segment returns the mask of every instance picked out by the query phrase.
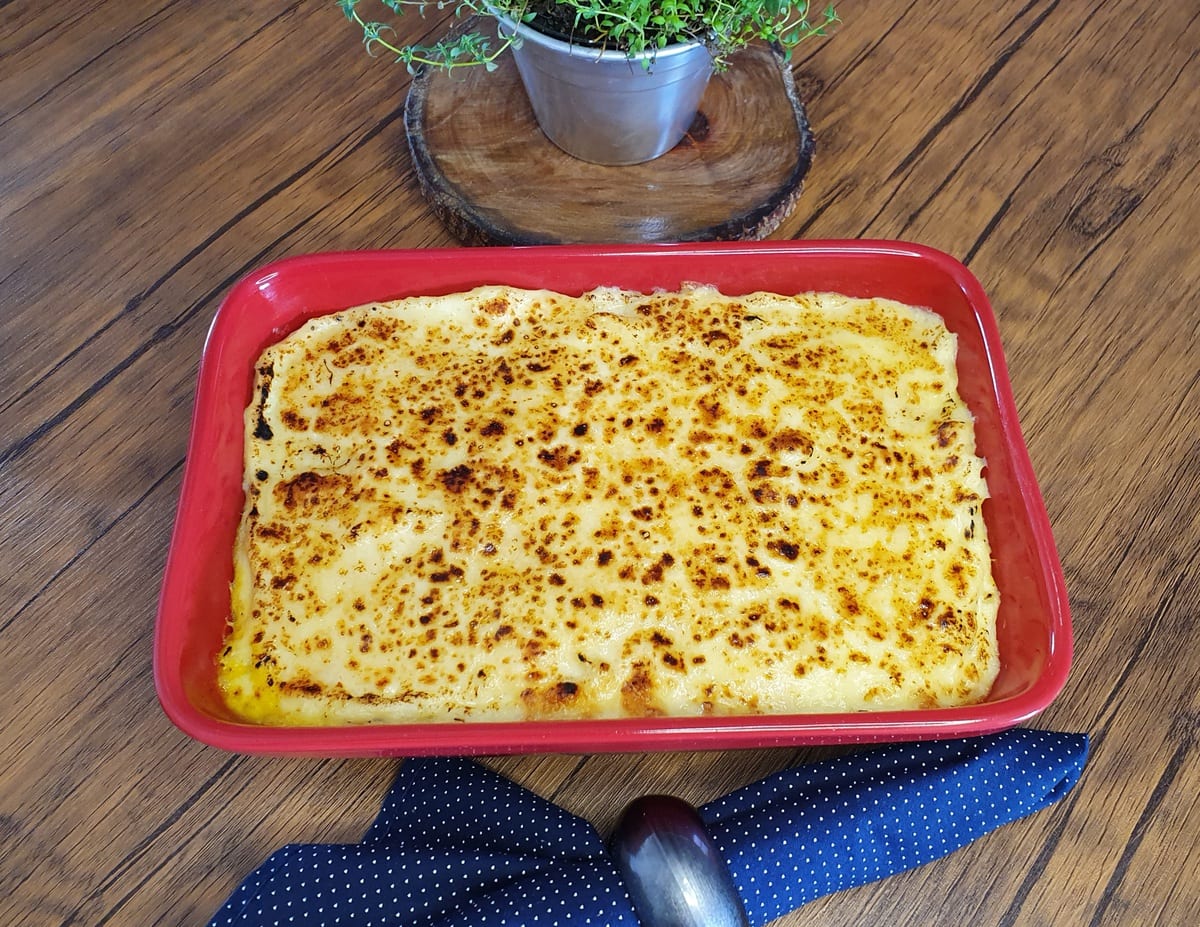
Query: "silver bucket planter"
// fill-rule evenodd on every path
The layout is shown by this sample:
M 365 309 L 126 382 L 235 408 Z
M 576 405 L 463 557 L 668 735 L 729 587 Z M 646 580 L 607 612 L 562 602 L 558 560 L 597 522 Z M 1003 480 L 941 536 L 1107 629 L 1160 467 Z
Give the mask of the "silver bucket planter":
M 500 30 L 504 37 L 516 33 L 518 41 L 511 50 L 540 128 L 552 142 L 572 156 L 590 162 L 608 165 L 636 164 L 656 158 L 673 148 L 685 135 L 696 114 L 712 72 L 712 57 L 704 44 L 697 42 L 670 46 L 644 56 L 652 58 L 649 69 L 643 67 L 643 58 L 615 51 L 602 51 L 557 40 L 526 26 L 501 17 Z

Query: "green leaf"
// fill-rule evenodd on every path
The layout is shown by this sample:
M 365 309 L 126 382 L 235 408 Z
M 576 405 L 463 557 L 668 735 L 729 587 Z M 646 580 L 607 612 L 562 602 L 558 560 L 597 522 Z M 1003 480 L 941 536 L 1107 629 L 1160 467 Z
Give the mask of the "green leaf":
M 803 41 L 825 35 L 840 19 L 831 3 L 818 18 L 807 0 L 576 0 L 552 0 L 573 22 L 576 30 L 594 40 L 601 47 L 623 50 L 632 55 L 664 48 L 673 43 L 699 38 L 710 48 L 716 67 L 724 67 L 730 54 L 756 39 L 778 44 L 788 54 Z M 506 37 L 500 49 L 492 50 L 483 36 L 475 32 L 426 46 L 414 44 L 397 49 L 385 36 L 397 34 L 387 23 L 366 21 L 358 12 L 362 0 L 335 0 L 344 16 L 361 27 L 364 44 L 371 55 L 385 50 L 411 69 L 426 66 L 448 69 L 477 64 L 494 71 L 496 58 L 511 46 L 519 44 L 517 37 Z M 378 5 L 398 17 L 413 11 L 423 16 L 429 6 L 438 10 L 453 9 L 455 17 L 499 11 L 521 22 L 536 22 L 537 11 L 529 8 L 529 0 L 492 0 L 494 8 L 483 6 L 485 0 L 378 0 Z

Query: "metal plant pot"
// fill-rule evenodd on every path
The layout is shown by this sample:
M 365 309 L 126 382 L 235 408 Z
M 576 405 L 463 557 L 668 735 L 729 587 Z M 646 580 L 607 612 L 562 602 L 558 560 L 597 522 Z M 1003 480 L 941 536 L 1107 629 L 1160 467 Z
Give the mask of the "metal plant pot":
M 549 139 L 573 157 L 598 164 L 615 165 L 642 163 L 664 154 L 682 139 L 694 118 L 712 72 L 712 58 L 707 48 L 699 42 L 669 46 L 647 55 L 631 57 L 622 52 L 606 51 L 575 45 L 546 36 L 527 26 L 501 17 L 500 30 L 504 36 L 516 33 L 520 41 L 511 49 L 539 126 Z M 649 69 L 643 67 L 643 56 L 652 58 Z

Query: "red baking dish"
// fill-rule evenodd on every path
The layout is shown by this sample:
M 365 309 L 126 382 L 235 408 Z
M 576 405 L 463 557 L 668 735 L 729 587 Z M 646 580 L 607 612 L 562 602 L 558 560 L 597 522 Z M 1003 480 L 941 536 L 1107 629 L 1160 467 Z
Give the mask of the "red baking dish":
M 1024 722 L 1046 707 L 1066 683 L 1072 644 L 1067 595 L 1052 533 L 1019 426 L 995 319 L 982 287 L 964 266 L 943 253 L 909 243 L 865 241 L 812 242 L 594 247 L 570 246 L 327 253 L 282 260 L 251 274 L 233 288 L 215 316 L 201 362 L 186 469 L 162 589 L 155 636 L 155 679 L 162 707 L 179 729 L 205 743 L 236 752 L 344 756 L 720 749 L 927 739 L 988 733 Z M 998 622 L 1001 670 L 989 698 L 976 706 L 916 711 L 613 720 L 268 728 L 238 721 L 225 707 L 217 687 L 215 659 L 228 621 L 233 544 L 242 506 L 243 411 L 250 399 L 254 362 L 262 350 L 312 317 L 361 303 L 418 294 L 439 295 L 490 283 L 577 293 L 605 284 L 638 290 L 675 289 L 687 281 L 713 284 L 729 295 L 765 290 L 787 293 L 817 290 L 890 298 L 934 309 L 958 336 L 960 391 L 976 418 L 977 442 L 992 497 L 983 505 L 1002 599 Z

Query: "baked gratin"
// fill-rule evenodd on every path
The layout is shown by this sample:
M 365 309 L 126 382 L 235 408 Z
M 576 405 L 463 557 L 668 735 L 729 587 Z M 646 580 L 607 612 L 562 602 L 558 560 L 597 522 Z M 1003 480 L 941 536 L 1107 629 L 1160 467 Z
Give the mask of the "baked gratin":
M 286 725 L 864 711 L 960 705 L 985 698 L 999 667 L 995 627 L 999 601 L 981 509 L 987 491 L 969 412 L 957 391 L 955 337 L 931 311 L 887 301 L 827 294 L 726 296 L 703 286 L 647 295 L 601 288 L 580 297 L 491 286 L 465 293 L 372 304 L 314 319 L 261 354 L 245 423 L 245 508 L 236 545 L 230 628 L 219 661 L 219 681 L 231 710 L 251 722 Z

